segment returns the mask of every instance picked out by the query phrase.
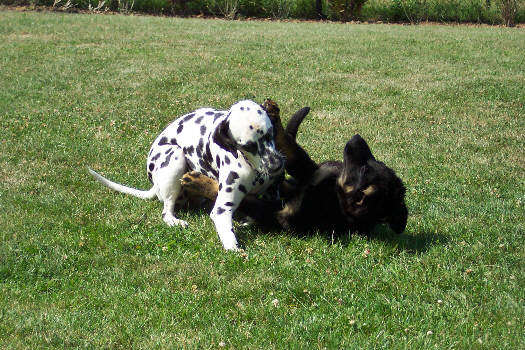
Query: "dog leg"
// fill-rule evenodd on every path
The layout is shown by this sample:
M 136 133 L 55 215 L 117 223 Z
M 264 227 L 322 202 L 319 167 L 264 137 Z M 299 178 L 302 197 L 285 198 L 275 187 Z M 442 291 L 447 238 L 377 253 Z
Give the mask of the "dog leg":
M 237 240 L 233 230 L 233 214 L 245 196 L 245 193 L 238 188 L 242 181 L 226 181 L 226 175 L 222 175 L 225 173 L 220 173 L 219 183 L 224 183 L 225 185 L 220 187 L 215 204 L 210 216 L 214 223 L 216 228 L 216 230 L 225 250 L 239 250 Z M 229 175 L 227 179 L 232 179 Z
M 233 213 L 237 208 L 240 201 L 236 202 L 232 193 L 228 193 L 220 191 L 210 216 L 215 225 L 216 230 L 223 245 L 224 249 L 238 251 L 238 245 L 236 237 L 233 230 Z
M 181 184 L 180 180 L 186 170 L 186 163 L 182 149 L 178 148 L 174 149 L 173 153 L 169 153 L 162 162 L 159 162 L 157 168 L 154 169 L 152 175 L 153 181 L 158 187 L 158 197 L 163 203 L 162 219 L 169 226 L 180 226 L 185 227 L 189 224 L 186 221 L 176 218 L 174 211 L 175 209 L 175 204 L 181 192 Z
M 318 165 L 313 161 L 305 150 L 297 144 L 296 137 L 299 126 L 310 111 L 310 107 L 305 107 L 297 111 L 290 119 L 285 130 L 283 127 L 280 116 L 280 109 L 275 101 L 268 99 L 264 101 L 263 105 L 275 129 L 275 143 L 278 150 L 285 156 L 286 160 L 285 164 L 287 172 L 293 177 L 301 183 L 307 182 L 308 180 L 318 168 Z
M 222 244 L 225 250 L 239 251 L 237 240 L 233 231 L 232 218 L 233 211 L 228 210 L 221 212 L 222 207 L 214 207 L 210 216 L 215 224 L 216 230 L 218 234 Z
M 177 198 L 173 199 L 174 195 L 170 196 L 164 200 L 163 207 L 162 216 L 163 220 L 167 225 L 171 227 L 174 226 L 178 226 L 187 227 L 188 223 L 185 221 L 177 218 L 174 214 L 176 199 Z

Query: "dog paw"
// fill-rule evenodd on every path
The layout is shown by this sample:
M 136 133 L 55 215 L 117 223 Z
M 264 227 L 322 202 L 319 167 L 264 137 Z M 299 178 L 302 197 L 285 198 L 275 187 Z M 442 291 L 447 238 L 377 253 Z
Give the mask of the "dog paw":
M 275 217 L 277 221 L 283 228 L 287 230 L 291 230 L 292 228 L 289 221 L 291 216 L 291 214 L 283 209 L 277 213 L 276 213 Z
M 163 218 L 164 222 L 169 226 L 171 227 L 176 226 L 180 226 L 184 228 L 188 226 L 188 222 L 184 221 L 185 220 L 177 219 L 175 216 L 171 215 L 164 215 Z
M 218 185 L 216 181 L 196 171 L 185 173 L 181 179 L 181 183 L 183 187 L 190 195 L 204 197 L 213 200 L 216 198 L 218 191 Z
M 241 248 L 240 248 L 237 245 L 228 247 L 224 246 L 224 248 L 226 251 L 238 253 L 242 253 L 245 251 Z
M 277 103 L 274 101 L 270 99 L 266 99 L 263 104 L 263 107 L 266 111 L 272 122 L 276 119 L 280 119 L 280 110 Z
M 234 236 L 232 237 L 222 237 L 221 240 L 222 245 L 225 251 L 226 250 L 227 251 L 238 252 L 240 249 Z
M 255 220 L 252 218 L 248 216 L 246 216 L 241 219 L 239 223 L 241 227 L 248 227 L 254 224 L 255 224 Z
M 190 189 L 199 185 L 195 185 L 200 182 L 199 178 L 203 175 L 202 174 L 196 171 L 191 171 L 184 174 L 181 179 L 181 183 L 185 188 Z

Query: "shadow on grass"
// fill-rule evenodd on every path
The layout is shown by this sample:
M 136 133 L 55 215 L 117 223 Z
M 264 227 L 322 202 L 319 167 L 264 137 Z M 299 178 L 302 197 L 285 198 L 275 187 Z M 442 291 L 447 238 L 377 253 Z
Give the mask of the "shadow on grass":
M 339 243 L 344 246 L 348 246 L 354 236 L 360 235 L 370 240 L 377 240 L 382 241 L 399 250 L 412 254 L 419 254 L 427 252 L 433 246 L 442 246 L 447 244 L 448 240 L 447 236 L 439 233 L 429 232 L 415 232 L 411 231 L 400 234 L 394 233 L 387 225 L 381 224 L 377 226 L 372 232 L 366 235 L 355 233 L 333 234 L 329 232 L 321 232 L 316 230 L 309 232 L 305 232 L 287 231 L 281 227 L 270 226 L 259 223 L 255 223 L 244 227 L 239 225 L 235 225 L 235 230 L 236 236 L 241 247 L 245 248 L 247 243 L 255 239 L 258 235 L 262 235 L 280 237 L 286 236 L 298 239 L 307 239 L 313 237 L 320 237 L 331 243 Z M 188 213 L 211 213 L 212 206 L 209 202 L 208 205 L 203 207 L 195 206 L 188 206 L 182 209 Z
M 286 236 L 298 239 L 307 239 L 313 237 L 320 237 L 331 243 L 338 243 L 344 246 L 350 245 L 353 238 L 359 235 L 366 238 L 371 241 L 375 240 L 382 241 L 398 250 L 413 254 L 419 254 L 427 252 L 433 246 L 445 246 L 448 240 L 447 236 L 439 233 L 423 232 L 396 234 L 384 225 L 380 225 L 367 235 L 363 235 L 358 233 L 336 234 L 332 235 L 331 233 L 315 231 L 309 232 L 301 232 L 285 231 L 279 228 L 255 225 L 256 229 L 253 229 L 239 228 L 236 232 L 239 243 L 243 246 L 260 234 L 278 237 Z
M 376 234 L 370 235 L 371 239 L 376 239 L 381 240 L 393 246 L 395 246 L 400 250 L 413 254 L 418 254 L 427 252 L 432 246 L 442 246 L 446 244 L 448 240 L 447 236 L 439 233 L 425 232 L 418 232 L 414 234 L 404 233 L 399 235 L 391 232 L 384 228 L 381 228 Z

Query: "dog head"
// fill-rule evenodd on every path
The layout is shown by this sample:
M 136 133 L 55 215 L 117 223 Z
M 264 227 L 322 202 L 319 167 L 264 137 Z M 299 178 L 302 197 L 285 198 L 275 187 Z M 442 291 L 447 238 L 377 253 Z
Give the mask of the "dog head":
M 266 112 L 259 104 L 249 100 L 246 100 L 235 103 L 229 110 L 228 117 L 219 124 L 213 136 L 213 141 L 236 157 L 239 150 L 254 168 L 263 173 L 270 175 L 281 173 L 284 169 L 284 159 L 276 149 L 275 144 L 275 140 L 274 129 Z
M 368 232 L 378 223 L 386 222 L 397 233 L 402 233 L 406 226 L 408 211 L 404 200 L 405 188 L 400 178 L 396 176 L 395 172 L 383 163 L 376 160 L 365 140 L 359 135 L 354 135 L 347 143 L 344 150 L 344 169 L 337 181 L 336 187 L 341 210 L 351 226 L 360 231 Z

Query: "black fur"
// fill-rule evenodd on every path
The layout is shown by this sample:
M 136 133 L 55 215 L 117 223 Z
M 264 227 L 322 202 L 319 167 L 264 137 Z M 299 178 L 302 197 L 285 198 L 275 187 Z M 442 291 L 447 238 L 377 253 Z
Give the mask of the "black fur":
M 304 107 L 296 112 L 290 119 L 287 125 L 283 135 L 286 145 L 291 150 L 287 153 L 294 156 L 286 160 L 286 171 L 293 177 L 301 182 L 308 181 L 316 170 L 318 169 L 318 165 L 312 160 L 304 149 L 296 143 L 296 136 L 301 123 L 310 111 L 310 107 Z
M 376 160 L 373 156 L 365 140 L 359 135 L 354 135 L 345 145 L 343 169 L 340 173 L 336 182 L 336 189 L 341 211 L 351 227 L 359 231 L 368 232 L 377 224 L 383 222 L 388 223 L 397 234 L 404 231 L 408 215 L 408 211 L 404 202 L 405 188 L 401 180 L 394 172 L 383 163 Z
M 242 145 L 242 148 L 246 151 L 254 155 L 254 156 L 257 154 L 258 148 L 257 144 L 255 142 L 251 141 L 250 141 L 244 145 Z M 262 142 L 261 140 L 260 142 Z
M 316 165 L 299 145 L 295 144 L 300 151 L 295 153 L 301 155 L 291 164 L 286 163 L 286 170 L 293 169 L 294 177 L 285 181 L 281 186 L 281 193 L 284 207 L 275 201 L 265 201 L 248 197 L 242 202 L 240 209 L 248 215 L 261 222 L 273 222 L 285 228 L 300 232 L 316 230 L 341 233 L 350 231 L 368 233 L 378 224 L 387 223 L 395 233 L 402 233 L 406 226 L 408 211 L 404 200 L 405 188 L 401 180 L 394 171 L 375 159 L 366 141 L 359 135 L 354 135 L 346 144 L 343 154 L 343 161 L 329 161 Z M 298 113 L 299 121 L 292 118 L 286 130 L 295 142 L 297 129 L 305 114 Z
M 230 135 L 229 130 L 229 123 L 228 119 L 221 122 L 215 131 L 213 135 L 213 141 L 221 147 L 232 154 L 236 159 L 237 155 L 237 145 Z

